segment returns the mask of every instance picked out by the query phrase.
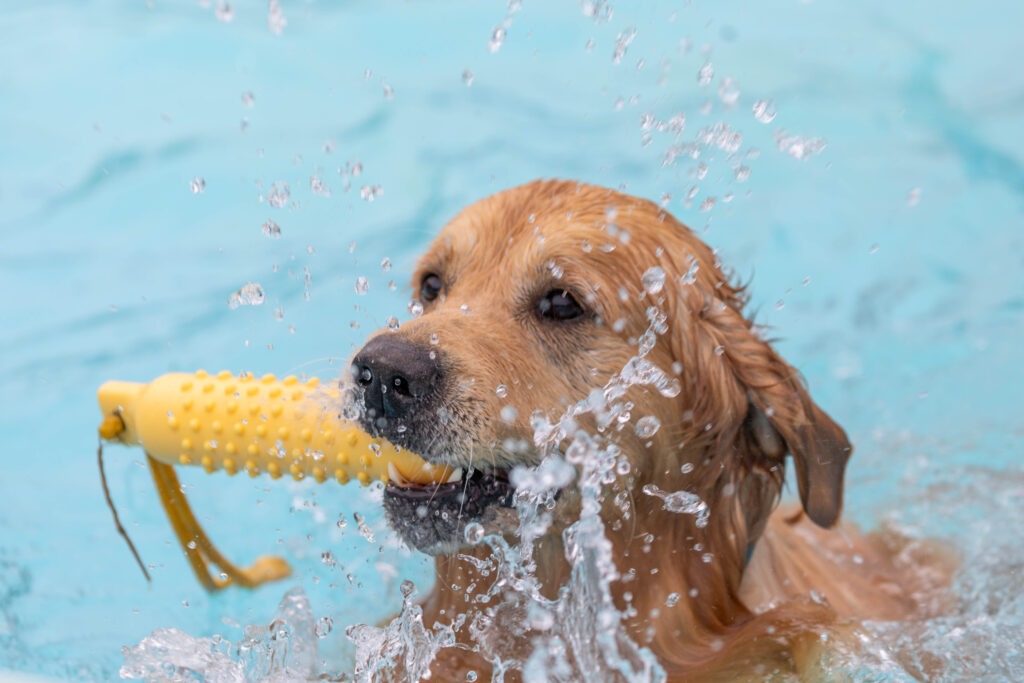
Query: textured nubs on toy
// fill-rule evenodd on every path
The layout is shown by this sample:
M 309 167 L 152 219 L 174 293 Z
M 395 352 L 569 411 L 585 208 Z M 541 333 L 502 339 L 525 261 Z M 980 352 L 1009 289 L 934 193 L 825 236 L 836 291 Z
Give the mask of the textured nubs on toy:
M 403 480 L 420 484 L 443 481 L 448 473 L 444 467 L 434 467 L 408 451 L 401 451 L 388 442 L 373 438 L 339 416 L 339 392 L 314 378 L 302 381 L 293 376 L 278 380 L 272 374 L 258 378 L 247 375 L 235 376 L 226 371 L 213 375 L 201 371 L 194 373 L 168 373 L 146 384 L 115 381 L 102 384 L 97 395 L 104 416 L 116 416 L 124 423 L 121 431 L 113 420 L 105 438 L 143 446 L 152 457 L 170 465 L 200 465 L 208 472 L 223 470 L 231 475 L 243 470 L 253 477 L 265 472 L 275 479 L 287 474 L 298 480 L 310 476 L 320 483 L 332 478 L 343 484 L 355 479 L 365 486 L 373 481 Z
M 412 453 L 373 437 L 340 417 L 340 391 L 335 387 L 325 387 L 316 379 L 235 376 L 225 371 L 212 376 L 202 370 L 193 374 L 171 372 L 148 383 L 112 381 L 101 385 L 97 397 L 104 417 L 98 432 L 103 440 L 143 446 L 159 497 L 174 531 L 197 578 L 210 591 L 232 584 L 251 588 L 289 575 L 292 569 L 281 557 L 260 557 L 248 568 L 234 566 L 216 549 L 197 520 L 180 486 L 174 465 L 200 465 L 208 472 L 223 470 L 231 476 L 243 470 L 253 477 L 265 473 L 276 479 L 286 474 L 297 480 L 311 477 L 320 483 L 332 479 L 343 484 L 355 480 L 366 486 L 374 481 L 424 485 L 447 480 L 451 475 L 447 467 L 433 466 Z M 119 531 L 124 532 L 114 512 Z

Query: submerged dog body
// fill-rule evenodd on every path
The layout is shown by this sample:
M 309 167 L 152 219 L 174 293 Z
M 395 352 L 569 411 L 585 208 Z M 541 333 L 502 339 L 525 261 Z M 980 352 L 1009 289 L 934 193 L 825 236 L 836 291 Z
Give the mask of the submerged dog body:
M 841 511 L 844 469 L 852 450 L 844 431 L 811 400 L 799 376 L 743 316 L 744 291 L 728 281 L 711 249 L 664 210 L 649 202 L 606 189 L 570 182 L 538 181 L 494 195 L 467 208 L 446 226 L 420 262 L 412 281 L 423 315 L 372 338 L 352 362 L 365 428 L 454 471 L 452 482 L 427 489 L 392 480 L 383 496 L 389 521 L 411 546 L 437 556 L 438 585 L 424 603 L 424 623 L 463 624 L 486 611 L 471 591 L 494 580 L 483 567 L 491 546 L 466 544 L 467 526 L 472 524 L 515 541 L 516 518 L 511 469 L 538 465 L 546 455 L 564 455 L 576 431 L 612 444 L 619 456 L 618 474 L 600 493 L 600 515 L 618 576 L 610 592 L 628 636 L 651 651 L 670 680 L 797 672 L 813 667 L 824 629 L 846 617 L 888 619 L 920 614 L 941 578 L 917 574 L 893 559 L 902 548 L 836 525 Z M 551 499 L 553 522 L 531 546 L 533 573 L 544 595 L 554 598 L 572 572 L 562 532 L 580 513 L 581 495 L 571 484 Z M 481 626 L 454 629 L 459 646 L 442 650 L 433 664 L 435 681 L 488 669 L 496 659 L 480 654 Z M 526 625 L 506 631 L 501 660 L 523 662 L 536 632 Z M 776 513 L 788 453 L 793 458 L 802 510 Z M 558 424 L 562 435 L 543 444 L 534 436 L 541 424 Z

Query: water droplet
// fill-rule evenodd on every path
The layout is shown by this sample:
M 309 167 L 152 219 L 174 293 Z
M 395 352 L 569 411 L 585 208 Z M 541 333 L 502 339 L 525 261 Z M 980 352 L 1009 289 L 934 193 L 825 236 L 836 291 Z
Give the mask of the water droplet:
M 492 31 L 488 45 L 489 51 L 493 54 L 500 50 L 506 35 L 506 31 L 504 27 L 500 26 L 496 26 Z
M 496 387 L 495 394 L 500 398 L 505 398 L 508 393 L 508 389 L 506 385 L 501 384 Z
M 423 304 L 417 300 L 413 300 L 409 302 L 407 307 L 409 312 L 411 316 L 415 318 L 420 316 L 423 314 L 424 310 Z
M 321 553 L 321 563 L 329 567 L 333 567 L 337 566 L 337 562 L 335 557 L 331 551 L 325 551 Z
M 394 316 L 390 316 L 386 319 L 385 324 L 386 328 L 390 331 L 396 331 L 400 328 L 400 323 L 398 319 Z
M 476 545 L 482 540 L 485 534 L 484 526 L 476 522 L 471 522 L 466 525 L 464 531 L 465 541 L 471 545 Z
M 631 26 L 619 33 L 616 39 L 613 55 L 613 63 L 620 64 L 628 48 L 635 38 L 637 34 L 637 29 Z
M 268 191 L 267 200 L 270 205 L 276 208 L 281 208 L 286 206 L 290 199 L 290 189 L 287 183 L 283 181 L 274 181 Z
M 353 516 L 356 522 L 360 534 L 364 539 L 370 543 L 374 543 L 376 541 L 372 531 L 361 514 L 354 511 Z
M 251 108 L 254 104 L 254 96 L 251 91 L 247 91 L 241 94 L 241 100 L 244 105 Z
M 278 223 L 269 219 L 261 226 L 262 234 L 271 238 L 279 238 L 281 235 L 281 229 Z
M 270 0 L 268 14 L 268 27 L 273 34 L 280 35 L 284 30 L 287 25 L 287 20 L 281 8 L 279 0 Z
M 880 247 L 877 243 L 873 243 L 869 248 L 869 252 L 870 254 L 874 254 L 878 252 Z
M 774 101 L 769 99 L 760 99 L 755 102 L 752 107 L 753 114 L 756 120 L 765 124 L 771 123 L 775 119 L 777 114 Z
M 326 197 L 330 197 L 331 193 L 330 189 L 319 176 L 310 176 L 310 187 L 311 191 L 320 196 Z
M 744 165 L 740 165 L 734 168 L 734 175 L 735 179 L 739 182 L 744 182 L 748 180 L 750 175 L 750 168 Z
M 382 186 L 378 185 L 365 185 L 360 188 L 360 198 L 368 202 L 372 202 L 383 194 Z
M 703 212 L 707 212 L 711 210 L 714 206 L 716 202 L 716 197 L 708 197 L 703 200 L 699 206 L 699 211 Z
M 197 176 L 190 181 L 190 189 L 193 194 L 197 194 L 201 193 L 205 190 L 206 184 L 204 178 Z
M 642 489 L 645 494 L 657 497 L 662 499 L 664 509 L 671 512 L 693 515 L 697 517 L 696 524 L 697 528 L 705 528 L 708 523 L 709 510 L 707 504 L 698 496 L 688 491 L 665 492 L 661 490 L 654 484 L 647 484 Z
M 233 7 L 225 0 L 218 0 L 218 1 L 215 7 L 215 16 L 220 22 L 229 23 L 235 19 L 235 13 Z
M 475 683 L 478 679 L 478 675 L 476 671 L 472 671 L 467 672 L 466 677 L 466 681 L 470 683 Z
M 364 295 L 368 292 L 369 288 L 369 283 L 368 279 L 364 276 L 358 276 L 355 281 L 354 287 L 355 291 L 358 295 Z
M 653 295 L 657 294 L 662 291 L 666 280 L 666 276 L 664 270 L 658 266 L 654 266 L 649 268 L 643 273 L 642 280 L 644 288 L 648 294 Z
M 697 275 L 699 271 L 699 261 L 693 260 L 688 268 L 686 273 L 680 279 L 682 285 L 691 285 L 695 283 L 697 279 Z
M 386 83 L 383 86 L 383 92 L 385 99 L 391 101 L 394 97 L 394 90 L 392 86 Z
M 710 84 L 714 77 L 714 68 L 710 62 L 706 62 L 699 70 L 697 79 L 700 86 L 706 86 Z
M 720 84 L 718 90 L 718 94 L 720 99 L 726 106 L 730 107 L 735 106 L 739 99 L 740 91 L 737 82 L 731 77 L 725 77 Z
M 500 412 L 500 416 L 503 422 L 510 424 L 514 422 L 517 416 L 517 409 L 510 405 L 507 405 L 502 408 Z
M 472 86 L 475 77 L 473 73 L 469 69 L 465 69 L 462 73 L 462 80 L 465 86 L 468 87 Z
M 797 135 L 789 135 L 784 131 L 776 131 L 775 136 L 778 149 L 799 160 L 803 160 L 821 152 L 826 146 L 826 141 L 821 138 L 807 138 Z
M 324 638 L 332 632 L 333 628 L 333 618 L 326 616 L 318 619 L 315 628 L 315 634 L 317 638 Z
M 462 304 L 459 308 L 460 312 L 468 316 L 471 312 L 471 308 L 467 305 L 469 304 Z
M 908 207 L 913 207 L 917 206 L 920 200 L 921 194 L 921 189 L 918 187 L 916 187 L 911 189 L 908 193 L 906 201 Z
M 660 422 L 658 418 L 654 416 L 646 416 L 639 419 L 635 426 L 636 433 L 640 438 L 645 439 L 649 438 L 655 435 L 660 428 Z
M 666 607 L 672 607 L 676 605 L 680 599 L 680 594 L 676 592 L 671 592 L 667 597 L 665 603 Z
M 381 269 L 385 272 L 389 272 L 392 267 L 392 263 L 390 259 L 386 257 L 382 259 L 380 265 Z
M 230 308 L 235 309 L 244 305 L 250 305 L 254 306 L 263 304 L 265 300 L 265 294 L 263 289 L 260 284 L 251 282 L 245 284 L 237 291 L 231 294 L 228 301 Z

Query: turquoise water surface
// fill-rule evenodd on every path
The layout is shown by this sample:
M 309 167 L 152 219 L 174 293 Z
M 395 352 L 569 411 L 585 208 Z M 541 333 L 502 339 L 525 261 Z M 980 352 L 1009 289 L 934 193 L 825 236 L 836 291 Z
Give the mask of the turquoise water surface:
M 344 673 L 352 656 L 346 625 L 379 622 L 399 609 L 401 579 L 429 586 L 432 568 L 388 533 L 375 491 L 181 472 L 199 516 L 228 556 L 244 562 L 271 551 L 289 556 L 297 571 L 289 582 L 209 596 L 195 583 L 161 511 L 139 451 L 109 447 L 106 462 L 114 500 L 154 579 L 147 585 L 115 530 L 97 478 L 95 389 L 106 379 L 145 380 L 171 370 L 213 369 L 337 376 L 365 337 L 392 316 L 407 318 L 407 275 L 417 254 L 453 213 L 477 198 L 536 177 L 578 178 L 660 201 L 713 245 L 751 287 L 759 321 L 772 327 L 784 356 L 803 371 L 815 395 L 858 443 L 848 478 L 846 515 L 868 526 L 892 522 L 915 534 L 947 539 L 965 559 L 957 587 L 965 605 L 959 615 L 924 625 L 912 647 L 948 661 L 948 681 L 1019 679 L 1024 638 L 1024 479 L 1020 467 L 1024 437 L 1024 74 L 1018 53 L 1024 5 L 1016 2 L 648 2 L 270 2 L 61 2 L 54 0 L 0 7 L 5 69 L 0 76 L 0 358 L 4 476 L 0 477 L 0 682 L 31 672 L 61 680 L 114 680 L 122 663 L 122 651 L 161 627 L 238 642 L 246 625 L 268 623 L 287 589 L 302 586 L 325 633 L 318 646 L 328 672 Z M 259 283 L 266 298 L 261 305 L 229 306 L 229 296 L 248 283 Z M 856 674 L 862 680 L 906 680 L 903 671 L 874 662 Z M 352 512 L 364 514 L 373 540 L 358 531 Z

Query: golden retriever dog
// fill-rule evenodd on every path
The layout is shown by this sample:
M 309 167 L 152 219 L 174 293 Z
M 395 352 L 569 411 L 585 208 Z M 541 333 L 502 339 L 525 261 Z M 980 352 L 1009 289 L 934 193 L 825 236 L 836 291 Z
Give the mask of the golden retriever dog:
M 614 575 L 608 588 L 615 618 L 589 627 L 600 642 L 602 629 L 619 629 L 653 656 L 667 681 L 819 678 L 832 643 L 852 638 L 858 620 L 920 619 L 942 609 L 943 586 L 950 568 L 935 552 L 893 534 L 865 534 L 840 522 L 845 468 L 853 450 L 845 431 L 812 400 L 801 378 L 744 315 L 745 289 L 731 282 L 711 249 L 662 207 L 612 190 L 574 182 L 537 181 L 484 198 L 456 215 L 422 257 L 411 282 L 423 314 L 372 337 L 352 360 L 352 384 L 365 429 L 455 471 L 450 482 L 422 487 L 393 479 L 382 497 L 389 522 L 410 547 L 436 556 L 437 585 L 421 603 L 423 627 L 451 627 L 455 640 L 438 651 L 428 676 L 435 681 L 488 680 L 498 661 L 505 680 L 518 680 L 545 627 L 523 606 L 518 624 L 495 611 L 509 576 L 498 586 L 492 559 L 498 545 L 467 538 L 486 532 L 517 548 L 516 468 L 537 466 L 547 456 L 569 458 L 582 433 L 619 454 L 596 499 Z M 562 482 L 545 507 L 548 523 L 531 543 L 525 565 L 543 596 L 553 601 L 580 587 L 572 585 L 574 541 L 565 530 L 582 514 L 587 498 L 580 479 Z M 568 642 L 551 680 L 622 680 L 626 674 L 583 662 L 581 644 Z M 778 509 L 787 454 L 792 458 L 801 508 Z M 398 681 L 418 676 L 400 662 L 388 675 Z M 544 423 L 557 426 L 545 439 L 536 435 Z

